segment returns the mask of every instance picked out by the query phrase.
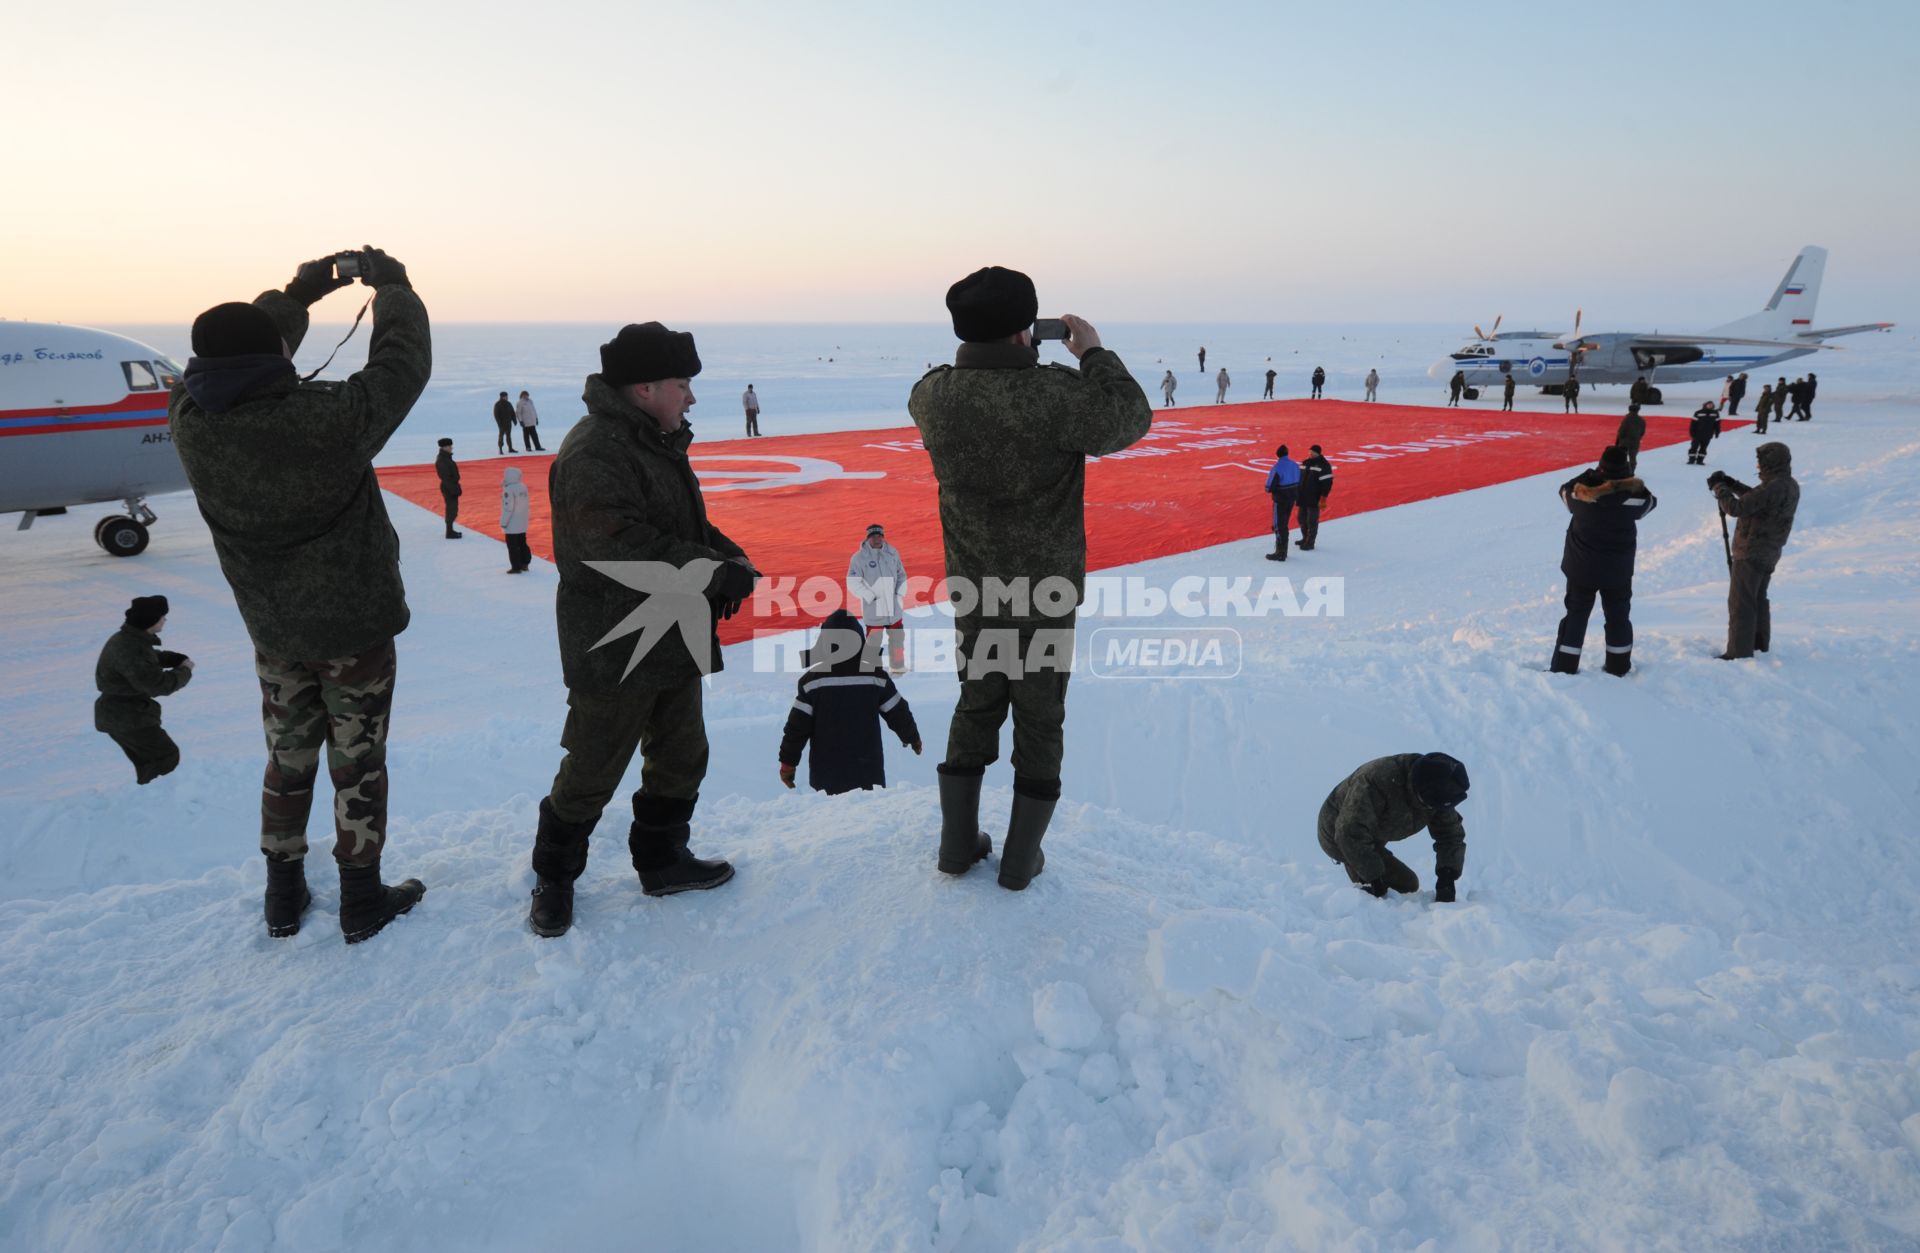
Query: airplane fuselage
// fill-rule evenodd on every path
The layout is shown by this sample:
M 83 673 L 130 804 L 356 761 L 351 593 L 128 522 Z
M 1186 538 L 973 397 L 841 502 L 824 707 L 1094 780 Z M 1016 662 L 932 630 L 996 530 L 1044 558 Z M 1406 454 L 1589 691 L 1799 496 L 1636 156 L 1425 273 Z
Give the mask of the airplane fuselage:
M 1646 375 L 1663 384 L 1724 379 L 1728 374 L 1750 373 L 1819 351 L 1816 347 L 1776 353 L 1753 347 L 1731 345 L 1669 348 L 1630 347 L 1632 334 L 1586 335 L 1584 343 L 1595 345 L 1582 353 L 1578 374 L 1582 384 L 1629 384 Z M 1434 367 L 1432 374 L 1446 379 L 1455 369 L 1464 373 L 1467 386 L 1500 387 L 1510 372 L 1521 386 L 1561 386 L 1568 380 L 1570 352 L 1553 346 L 1560 337 L 1500 338 L 1492 342 L 1468 345 Z

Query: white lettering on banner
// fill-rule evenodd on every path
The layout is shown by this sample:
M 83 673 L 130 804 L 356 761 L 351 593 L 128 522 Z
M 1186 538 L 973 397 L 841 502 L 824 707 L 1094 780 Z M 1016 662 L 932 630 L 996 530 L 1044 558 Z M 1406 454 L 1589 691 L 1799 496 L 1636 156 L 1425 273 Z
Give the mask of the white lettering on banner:
M 690 455 L 704 492 L 743 490 L 761 490 L 779 487 L 800 486 L 835 480 L 875 480 L 887 477 L 884 471 L 851 471 L 830 460 L 795 456 L 758 456 L 734 454 Z M 732 469 L 735 463 L 767 463 L 768 468 L 749 467 Z M 698 463 L 727 463 L 727 465 L 702 465 Z
M 1487 431 L 1428 437 L 1422 440 L 1404 443 L 1368 443 L 1325 455 L 1331 465 L 1357 464 L 1432 451 L 1470 446 L 1477 443 L 1529 436 L 1531 432 L 1507 430 Z M 1269 472 L 1275 463 L 1274 458 L 1253 458 L 1248 460 L 1206 464 L 1203 469 L 1244 470 L 1263 475 Z
M 915 438 L 914 440 L 898 440 L 867 443 L 862 447 L 885 451 L 903 453 L 925 452 L 924 442 Z

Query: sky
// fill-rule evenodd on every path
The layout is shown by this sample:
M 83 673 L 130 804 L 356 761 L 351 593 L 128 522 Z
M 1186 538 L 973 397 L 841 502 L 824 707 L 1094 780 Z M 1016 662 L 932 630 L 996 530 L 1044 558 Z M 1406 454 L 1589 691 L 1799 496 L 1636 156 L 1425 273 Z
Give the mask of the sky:
M 0 109 L 7 122 L 0 213 L 0 317 L 81 322 L 186 321 L 204 307 L 283 283 L 301 260 L 372 242 L 401 259 L 437 319 L 463 321 L 942 321 L 946 285 L 985 263 L 1033 274 L 1044 310 L 1126 322 L 1444 321 L 1563 325 L 1583 306 L 1588 326 L 1712 325 L 1759 309 L 1802 244 L 1830 248 L 1820 323 L 1920 318 L 1920 77 L 1912 73 L 1920 4 L 1899 2 L 1516 5 L 1204 3 L 1099 5 L 583 2 L 293 6 L 229 3 L 61 5 L 11 6 Z

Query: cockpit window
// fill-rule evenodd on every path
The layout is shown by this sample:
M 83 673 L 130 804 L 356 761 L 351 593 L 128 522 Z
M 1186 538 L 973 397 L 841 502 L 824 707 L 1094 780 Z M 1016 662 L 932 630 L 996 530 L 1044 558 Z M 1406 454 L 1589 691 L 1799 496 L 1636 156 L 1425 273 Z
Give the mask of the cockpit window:
M 179 383 L 179 370 L 170 360 L 164 358 L 156 360 L 153 364 L 158 375 L 162 387 L 170 389 Z
M 121 363 L 130 391 L 147 391 L 158 390 L 160 385 L 150 364 L 143 361 L 126 361 Z

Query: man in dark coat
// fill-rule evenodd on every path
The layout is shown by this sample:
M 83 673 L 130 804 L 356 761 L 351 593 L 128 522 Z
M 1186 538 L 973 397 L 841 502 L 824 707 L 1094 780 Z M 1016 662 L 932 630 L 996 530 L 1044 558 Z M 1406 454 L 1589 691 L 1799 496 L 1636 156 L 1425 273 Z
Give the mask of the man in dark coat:
M 1689 425 L 1690 444 L 1688 455 L 1688 465 L 1704 465 L 1704 459 L 1711 441 L 1721 433 L 1721 418 L 1715 406 L 1709 401 L 1696 410 Z
M 1466 384 L 1463 370 L 1456 370 L 1449 380 L 1448 386 L 1449 398 L 1447 403 L 1449 407 L 1458 406 Z
M 1323 367 L 1316 366 L 1311 375 L 1311 397 L 1315 399 L 1322 398 L 1322 391 L 1326 378 L 1326 374 Z
M 1291 517 L 1299 496 L 1301 481 L 1301 466 L 1288 455 L 1288 446 L 1283 444 L 1276 448 L 1276 461 L 1265 480 L 1264 489 L 1271 499 L 1271 528 L 1275 537 L 1274 551 L 1268 555 L 1268 560 L 1287 561 L 1291 526 Z
M 1716 470 L 1707 480 L 1725 514 L 1739 519 L 1731 546 L 1728 641 L 1721 659 L 1742 659 L 1770 649 L 1770 582 L 1792 528 L 1801 491 L 1791 472 L 1790 449 L 1782 443 L 1768 442 L 1755 449 L 1760 484 L 1752 488 Z
M 1629 474 L 1637 472 L 1637 457 L 1647 427 L 1637 403 L 1630 403 L 1617 429 L 1614 444 L 1626 455 L 1626 469 Z
M 886 786 L 880 725 L 882 721 L 917 755 L 922 751 L 921 737 L 909 706 L 879 661 L 879 638 L 873 637 L 871 648 L 860 620 L 843 608 L 828 616 L 808 657 L 809 668 L 799 679 L 795 701 L 788 715 L 778 755 L 781 781 L 791 789 L 803 750 L 808 756 L 810 787 L 831 794 Z
M 1817 388 L 1817 376 L 1810 370 L 1799 385 L 1797 403 L 1802 421 L 1811 420 L 1811 407 Z
M 512 439 L 512 430 L 516 422 L 516 410 L 506 391 L 502 391 L 492 410 L 497 429 L 496 453 L 516 452 Z
M 1302 536 L 1299 548 L 1302 552 L 1315 549 L 1322 505 L 1330 494 L 1333 484 L 1334 473 L 1330 462 L 1325 458 L 1319 445 L 1311 445 L 1309 458 L 1302 463 L 1298 507 Z
M 1630 407 L 1637 408 L 1646 402 L 1650 387 L 1644 375 L 1636 378 L 1629 391 L 1629 401 Z
M 95 729 L 106 734 L 121 748 L 136 770 L 136 783 L 143 785 L 174 770 L 180 762 L 179 749 L 161 726 L 161 710 L 156 698 L 178 691 L 190 681 L 194 664 L 184 654 L 160 649 L 159 629 L 164 626 L 169 607 L 165 596 L 134 597 L 120 629 L 106 642 L 97 661 L 95 677 L 98 692 L 94 715 Z
M 1262 399 L 1272 399 L 1274 394 L 1274 388 L 1277 377 L 1277 371 L 1270 367 L 1265 371 L 1265 384 Z
M 999 756 L 1000 728 L 1012 712 L 1014 800 L 1003 844 L 998 883 L 1009 890 L 1023 890 L 1044 865 L 1040 846 L 1060 794 L 1065 698 L 1072 660 L 1074 615 L 1084 591 L 1086 556 L 1084 496 L 1086 458 L 1120 452 L 1149 433 L 1153 412 L 1138 383 L 1085 319 L 1066 315 L 1067 347 L 1080 366 L 1040 365 L 1029 334 L 1039 306 L 1031 278 L 997 265 L 977 271 L 951 286 L 945 299 L 960 346 L 953 366 L 937 366 L 914 386 L 908 405 L 936 474 L 948 580 L 954 584 L 960 690 L 939 775 L 942 818 L 939 870 L 963 874 L 985 853 L 977 818 L 984 771 Z
M 1600 598 L 1604 616 L 1605 672 L 1622 677 L 1631 669 L 1632 630 L 1629 616 L 1638 522 L 1655 509 L 1658 501 L 1639 479 L 1632 476 L 1623 450 L 1616 446 L 1605 449 L 1596 469 L 1585 471 L 1562 486 L 1559 494 L 1571 516 L 1564 541 L 1561 569 L 1567 580 L 1565 608 L 1550 669 L 1557 673 L 1577 674 L 1594 599 Z
M 1351 881 L 1378 898 L 1390 890 L 1408 895 L 1419 889 L 1419 875 L 1393 855 L 1386 845 L 1428 829 L 1435 854 L 1436 901 L 1449 904 L 1456 899 L 1456 884 L 1464 869 L 1465 832 L 1457 807 L 1467 796 L 1469 783 L 1465 765 L 1444 753 L 1403 753 L 1366 762 L 1332 790 L 1319 811 L 1317 833 L 1321 849 L 1346 870 Z
M 1772 385 L 1764 385 L 1756 404 L 1754 434 L 1761 435 L 1766 433 L 1770 419 L 1776 411 L 1775 398 Z
M 1563 412 L 1579 413 L 1579 404 L 1578 400 L 1581 388 L 1578 378 L 1570 375 L 1562 389 L 1563 399 Z
M 305 881 L 306 827 L 323 750 L 334 789 L 335 858 L 341 879 L 340 926 L 348 944 L 364 940 L 413 907 L 425 890 L 416 878 L 391 887 L 380 882 L 388 800 L 385 755 L 396 663 L 395 638 L 409 623 L 395 534 L 372 463 L 420 396 L 432 371 L 429 319 L 400 262 L 371 247 L 358 255 L 362 282 L 376 291 L 367 365 L 343 382 L 302 382 L 290 359 L 308 330 L 308 307 L 352 279 L 338 277 L 333 257 L 304 263 L 284 290 L 207 310 L 192 325 L 193 357 L 170 398 L 170 431 L 255 651 L 268 753 L 262 793 L 262 849 L 267 862 L 266 919 L 270 937 L 293 935 L 311 898 Z
M 445 538 L 462 538 L 464 533 L 454 529 L 462 493 L 460 470 L 452 455 L 453 439 L 444 437 L 439 439 L 435 467 L 443 500 L 445 524 Z
M 1743 372 L 1735 377 L 1729 389 L 1726 416 L 1730 417 L 1737 416 L 1739 404 L 1746 394 L 1747 388 L 1747 374 Z
M 1502 411 L 1512 411 L 1516 388 L 1516 381 L 1513 375 L 1509 372 L 1506 376 L 1503 383 L 1503 398 Z
M 1790 401 L 1794 400 L 1794 389 L 1790 388 L 1786 378 L 1782 375 L 1776 382 L 1774 389 L 1775 404 L 1774 411 L 1774 421 L 1781 422 L 1792 420 L 1792 414 L 1789 407 Z
M 651 322 L 626 326 L 600 349 L 602 371 L 587 377 L 583 397 L 588 413 L 569 430 L 550 468 L 549 489 L 555 562 L 561 576 L 555 612 L 569 710 L 560 740 L 566 752 L 541 811 L 531 859 L 536 876 L 529 925 L 541 937 L 562 936 L 572 925 L 575 882 L 586 866 L 589 835 L 619 787 L 636 750 L 642 754 L 642 784 L 633 796 L 628 848 L 644 893 L 659 896 L 718 887 L 732 878 L 732 865 L 690 853 L 690 822 L 709 763 L 701 677 L 723 668 L 716 626 L 751 595 L 757 575 L 741 547 L 711 522 L 687 451 L 694 435 L 685 415 L 696 401 L 689 381 L 702 369 L 692 335 Z

